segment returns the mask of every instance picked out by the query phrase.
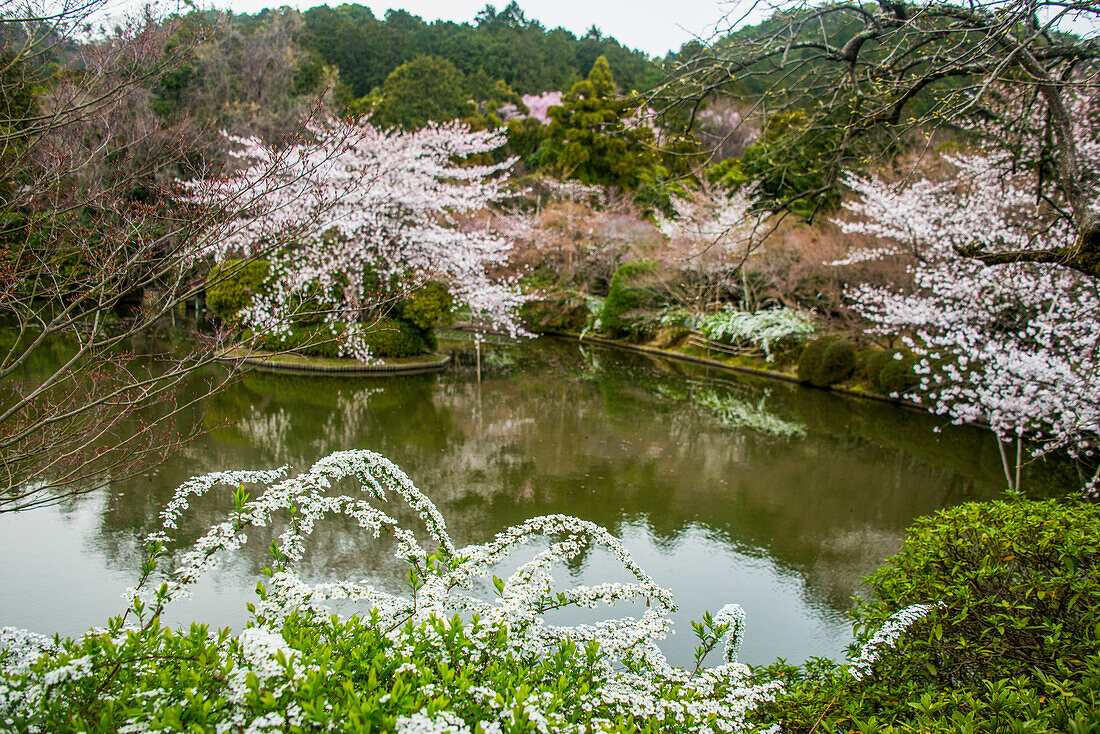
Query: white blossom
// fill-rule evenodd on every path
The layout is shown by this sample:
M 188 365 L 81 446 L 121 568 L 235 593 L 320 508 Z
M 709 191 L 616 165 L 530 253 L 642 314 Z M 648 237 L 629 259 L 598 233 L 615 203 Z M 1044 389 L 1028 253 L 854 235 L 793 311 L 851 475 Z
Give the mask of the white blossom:
M 194 181 L 183 184 L 195 201 L 222 207 L 249 196 L 250 205 L 236 226 L 205 246 L 205 253 L 217 260 L 263 253 L 271 259 L 271 273 L 264 288 L 238 316 L 253 329 L 274 335 L 285 334 L 303 308 L 323 319 L 345 355 L 367 360 L 370 356 L 364 337 L 385 304 L 434 277 L 446 281 L 459 301 L 513 334 L 520 332 L 512 312 L 525 300 L 511 281 L 497 273 L 507 260 L 515 236 L 507 217 L 482 215 L 509 192 L 502 176 L 515 159 L 488 165 L 463 165 L 460 161 L 495 150 L 504 142 L 504 132 L 472 132 L 458 123 L 432 124 L 413 132 L 379 130 L 370 125 L 331 119 L 309 127 L 310 140 L 278 151 L 253 138 L 230 137 L 245 167 L 230 178 L 215 182 Z
M 906 251 L 914 256 L 912 290 L 861 284 L 848 288 L 848 295 L 876 333 L 899 334 L 920 358 L 916 370 L 921 385 L 909 397 L 960 423 L 986 420 L 1001 439 L 1029 438 L 1039 441 L 1042 452 L 1066 447 L 1075 456 L 1091 452 L 1100 423 L 1100 294 L 1097 280 L 1059 265 L 1024 263 L 990 266 L 958 253 L 972 246 L 987 252 L 1046 250 L 1073 244 L 1076 233 L 1071 223 L 1036 205 L 1033 182 L 1026 175 L 1012 172 L 1010 159 L 992 154 L 950 157 L 958 178 L 940 181 L 923 180 L 899 188 L 880 179 L 850 176 L 847 183 L 859 196 L 844 206 L 853 215 L 839 222 L 844 232 L 867 234 L 886 242 L 886 246 L 849 257 L 844 263 Z

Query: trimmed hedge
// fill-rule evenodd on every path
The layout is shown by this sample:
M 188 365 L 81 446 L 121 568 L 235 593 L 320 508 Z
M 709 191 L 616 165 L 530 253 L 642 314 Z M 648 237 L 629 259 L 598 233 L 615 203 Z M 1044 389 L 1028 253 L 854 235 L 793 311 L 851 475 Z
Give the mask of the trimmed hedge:
M 364 339 L 374 357 L 406 357 L 430 353 L 438 347 L 433 327 L 450 322 L 455 302 L 444 284 L 430 282 L 390 309 L 389 316 L 370 323 L 370 330 Z M 317 315 L 297 323 L 284 335 L 268 336 L 262 340 L 262 347 L 274 351 L 289 351 L 308 356 L 335 358 L 341 356 L 339 338 L 347 328 L 342 324 L 335 325 L 335 334 L 330 326 L 319 322 L 321 317 Z
M 869 350 L 858 353 L 859 373 L 870 388 L 880 394 L 902 396 L 916 388 L 920 381 L 914 370 L 917 360 L 910 350 Z
M 449 324 L 452 320 L 454 305 L 454 299 L 444 284 L 432 281 L 416 291 L 395 310 L 393 317 L 408 322 L 420 330 L 427 332 L 440 325 Z
M 370 346 L 372 357 L 406 357 L 429 353 L 435 349 L 434 334 L 424 332 L 408 322 L 389 319 L 381 319 L 373 325 L 364 340 Z M 292 328 L 286 335 L 270 336 L 263 339 L 262 346 L 270 351 L 291 351 L 302 355 L 327 358 L 341 357 L 339 340 L 327 326 L 302 326 Z M 337 335 L 342 334 L 345 328 L 341 323 L 336 326 Z
M 650 293 L 643 283 L 646 277 L 655 274 L 658 266 L 651 260 L 642 260 L 634 262 L 624 263 L 617 268 L 611 280 L 607 297 L 600 315 L 601 330 L 613 337 L 622 337 L 631 334 L 634 330 L 629 320 L 624 318 L 628 313 L 645 305 L 650 297 Z
M 827 336 L 809 342 L 799 357 L 797 368 L 798 379 L 802 382 L 812 384 L 819 387 L 825 387 L 842 382 L 853 375 L 857 365 L 856 350 L 851 342 L 835 336 Z
M 965 504 L 917 521 L 910 529 L 902 550 L 869 579 L 876 596 L 857 610 L 857 642 L 865 642 L 896 611 L 914 604 L 939 604 L 939 608 L 904 632 L 893 649 L 884 652 L 861 681 L 830 661 L 817 660 L 797 668 L 777 664 L 760 675 L 785 677 L 788 693 L 761 712 L 766 720 L 781 720 L 784 732 L 973 732 L 1100 732 L 1100 508 L 1091 504 L 1020 501 Z
M 249 261 L 230 260 L 211 269 L 206 280 L 205 290 L 207 306 L 226 323 L 237 324 L 236 316 L 240 310 L 251 305 L 254 294 L 260 291 L 270 275 L 271 265 L 269 260 L 258 259 Z
M 381 319 L 371 329 L 366 338 L 366 342 L 370 347 L 372 355 L 379 357 L 407 357 L 432 352 L 436 345 L 434 335 L 418 328 L 410 322 L 391 319 Z
M 292 327 L 286 334 L 274 335 L 265 335 L 261 341 L 261 346 L 265 349 L 272 351 L 288 351 L 308 356 L 331 358 L 341 357 L 338 339 L 328 327 L 310 326 Z M 337 335 L 342 334 L 344 329 L 343 324 L 337 324 L 336 329 Z

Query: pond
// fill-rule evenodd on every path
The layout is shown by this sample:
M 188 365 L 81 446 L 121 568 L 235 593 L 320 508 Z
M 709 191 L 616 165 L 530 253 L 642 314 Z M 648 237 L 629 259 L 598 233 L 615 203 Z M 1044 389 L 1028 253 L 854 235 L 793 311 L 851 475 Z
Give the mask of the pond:
M 563 512 L 596 522 L 619 536 L 656 582 L 672 589 L 679 604 L 675 635 L 662 645 L 675 664 L 688 663 L 695 643 L 688 621 L 732 601 L 743 605 L 748 618 L 741 659 L 752 664 L 840 655 L 851 639 L 847 613 L 864 577 L 897 549 L 912 519 L 952 504 L 997 496 L 1004 484 L 996 444 L 988 430 L 943 425 L 943 419 L 889 405 L 568 341 L 543 338 L 532 343 L 483 345 L 480 381 L 470 342 L 446 342 L 456 361 L 443 373 L 381 378 L 309 377 L 253 372 L 204 403 L 202 418 L 207 431 L 151 476 L 116 484 L 58 506 L 0 517 L 0 624 L 74 635 L 122 610 L 121 594 L 138 578 L 140 535 L 151 531 L 174 488 L 193 475 L 218 470 L 291 466 L 301 470 L 331 451 L 366 447 L 395 461 L 439 505 L 457 545 L 486 541 L 496 532 L 535 515 Z M 309 579 L 363 578 L 392 591 L 401 590 L 400 567 L 390 551 L 347 522 L 329 521 L 318 527 L 302 574 Z M 191 597 L 170 610 L 172 624 L 199 619 L 217 625 L 242 625 L 265 563 L 268 538 L 257 538 L 202 582 Z M 613 559 L 595 550 L 560 574 L 559 584 L 625 580 Z M 181 531 L 191 539 L 222 517 L 232 503 L 224 490 L 196 504 Z

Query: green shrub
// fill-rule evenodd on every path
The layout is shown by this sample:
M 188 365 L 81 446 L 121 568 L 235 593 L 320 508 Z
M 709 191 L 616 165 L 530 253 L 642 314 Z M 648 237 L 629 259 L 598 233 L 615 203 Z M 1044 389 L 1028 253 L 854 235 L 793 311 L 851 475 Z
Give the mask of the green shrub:
M 797 375 L 799 380 L 804 383 L 809 383 L 821 360 L 826 348 L 835 341 L 836 337 L 829 336 L 816 339 L 807 343 L 800 354 L 797 366 Z
M 395 315 L 400 319 L 406 321 L 423 331 L 428 332 L 438 326 L 449 324 L 452 319 L 454 300 L 445 284 L 433 281 L 424 285 L 401 304 L 400 313 Z
M 564 643 L 540 657 L 506 659 L 480 650 L 481 626 L 439 619 L 390 633 L 376 619 L 355 617 L 344 620 L 314 621 L 293 614 L 274 634 L 251 629 L 249 635 L 272 643 L 281 658 L 253 660 L 257 654 L 224 629 L 211 636 L 204 625 L 177 631 L 163 625 L 131 635 L 114 631 L 121 642 L 113 642 L 107 632 L 64 643 L 62 649 L 38 663 L 39 668 L 64 668 L 70 661 L 95 660 L 94 672 L 59 677 L 64 695 L 45 696 L 33 710 L 22 709 L 3 716 L 4 731 L 39 732 L 120 731 L 127 723 L 142 722 L 141 731 L 244 731 L 232 721 L 295 721 L 295 726 L 253 727 L 249 731 L 291 731 L 394 732 L 408 726 L 408 717 L 490 723 L 500 719 L 500 709 L 536 712 L 543 707 L 554 712 L 553 719 L 583 724 L 591 717 L 619 714 L 611 706 L 592 712 L 587 693 L 601 685 L 596 647 Z M 612 731 L 659 731 L 661 727 L 622 715 Z M 537 718 L 520 712 L 509 732 L 539 732 Z M 533 691 L 546 693 L 535 709 L 528 697 Z M 416 731 L 445 731 L 435 727 Z
M 327 326 L 296 326 L 281 334 L 268 334 L 263 337 L 261 344 L 262 348 L 272 351 L 286 351 L 313 357 L 334 358 L 341 356 L 340 349 L 339 336 L 343 334 L 345 327 L 341 324 L 337 324 L 335 335 L 332 329 Z
M 797 373 L 800 381 L 822 387 L 826 387 L 846 380 L 854 373 L 857 365 L 856 350 L 852 343 L 839 337 L 829 336 L 814 340 L 807 344 L 798 360 Z
M 919 378 L 914 371 L 917 360 L 910 350 L 867 350 L 857 354 L 858 370 L 861 377 L 874 392 L 884 395 L 895 395 L 902 396 L 919 386 Z
M 1092 732 L 1100 730 L 1100 534 L 1100 508 L 1091 505 L 1022 501 L 965 504 L 917 521 L 910 529 L 902 550 L 869 579 L 875 595 L 857 611 L 857 640 L 864 642 L 897 610 L 916 603 L 940 606 L 906 631 L 893 649 L 885 650 L 861 680 L 825 660 L 797 668 L 775 666 L 767 673 L 785 675 L 789 692 L 763 714 L 782 720 L 784 732 L 833 731 L 928 732 Z
M 857 352 L 857 377 L 877 392 L 877 379 L 878 375 L 892 357 L 892 352 L 878 349 L 870 349 Z
M 251 305 L 253 296 L 262 289 L 270 274 L 271 264 L 266 260 L 258 259 L 249 261 L 231 260 L 212 268 L 206 279 L 205 293 L 208 307 L 226 323 L 237 324 L 236 316 L 240 310 Z
M 611 281 L 608 294 L 600 314 L 601 330 L 613 337 L 622 337 L 631 333 L 630 314 L 637 311 L 650 300 L 651 294 L 646 285 L 647 280 L 656 272 L 657 267 L 655 262 L 649 259 L 621 264 L 616 270 Z
M 881 394 L 902 396 L 916 388 L 921 381 L 914 370 L 917 360 L 908 350 L 895 353 L 901 357 L 892 357 L 878 373 L 876 388 Z
M 828 346 L 824 352 L 819 366 L 812 379 L 814 385 L 827 386 L 841 382 L 852 376 L 856 367 L 856 351 L 853 344 L 845 340 L 840 340 Z
M 373 323 L 365 337 L 365 342 L 370 348 L 373 357 L 405 357 L 430 353 L 435 347 L 434 337 L 430 332 L 426 333 L 407 321 L 398 321 L 386 318 Z M 342 324 L 336 324 L 335 332 L 327 325 L 293 327 L 284 334 L 266 336 L 262 341 L 262 348 L 274 351 L 288 351 L 303 355 L 324 358 L 336 358 L 341 356 L 339 336 L 343 334 L 346 327 Z
M 406 357 L 429 353 L 435 348 L 434 336 L 418 328 L 408 321 L 384 318 L 380 320 L 372 326 L 370 331 L 366 336 L 366 343 L 370 346 L 371 354 L 377 357 Z

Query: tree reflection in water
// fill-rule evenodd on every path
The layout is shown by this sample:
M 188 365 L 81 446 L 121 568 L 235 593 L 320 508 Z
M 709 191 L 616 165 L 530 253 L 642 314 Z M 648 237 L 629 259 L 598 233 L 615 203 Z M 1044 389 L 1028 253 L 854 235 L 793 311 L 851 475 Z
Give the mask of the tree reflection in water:
M 0 621 L 46 632 L 80 630 L 103 620 L 82 618 L 81 587 L 94 596 L 136 574 L 135 537 L 150 530 L 173 489 L 192 475 L 230 468 L 306 467 L 330 452 L 360 447 L 377 451 L 402 467 L 439 507 L 457 544 L 482 543 L 498 531 L 536 515 L 561 512 L 594 521 L 622 537 L 657 582 L 673 589 L 681 606 L 677 625 L 733 601 L 745 607 L 748 617 L 743 659 L 749 663 L 838 653 L 850 638 L 844 614 L 863 577 L 899 547 L 904 529 L 915 517 L 958 502 L 997 495 L 1002 481 L 996 445 L 986 430 L 949 427 L 934 434 L 938 419 L 928 415 L 780 383 L 738 378 L 612 350 L 546 339 L 515 346 L 483 345 L 481 382 L 467 344 L 454 343 L 455 364 L 445 373 L 376 379 L 314 378 L 255 372 L 205 403 L 203 421 L 212 430 L 149 478 L 130 481 L 40 516 L 34 537 L 4 544 L 0 568 L 22 564 L 22 571 L 5 570 Z M 331 520 L 314 536 L 303 575 L 312 579 L 356 578 L 397 589 L 401 565 L 387 548 L 345 521 Z M 216 624 L 238 622 L 265 560 L 267 538 L 256 537 L 246 549 L 246 559 L 215 575 L 178 616 L 199 615 Z M 36 550 L 34 544 L 75 529 L 91 567 L 62 600 L 53 590 L 18 587 L 68 561 Z M 229 496 L 211 496 L 195 504 L 180 531 L 193 538 L 224 513 Z M 607 581 L 607 560 L 597 552 L 577 560 L 568 570 L 576 582 Z M 1028 482 L 1056 484 L 1062 467 L 1033 465 Z M 684 632 L 669 640 L 674 663 L 690 658 L 691 636 Z M 24 520 L 0 517 L 0 537 L 8 538 L 6 524 Z

